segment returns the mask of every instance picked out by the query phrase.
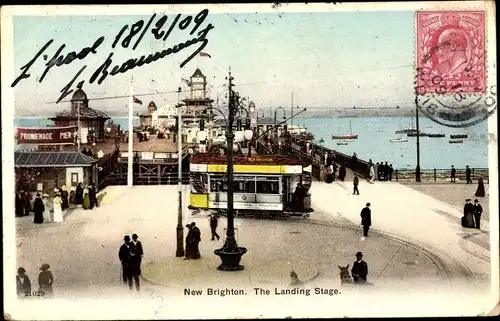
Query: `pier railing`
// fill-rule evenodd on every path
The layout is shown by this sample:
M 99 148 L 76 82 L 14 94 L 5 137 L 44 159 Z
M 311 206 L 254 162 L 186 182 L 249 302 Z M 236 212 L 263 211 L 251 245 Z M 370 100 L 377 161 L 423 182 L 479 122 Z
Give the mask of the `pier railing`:
M 174 185 L 178 184 L 178 173 L 165 173 L 160 176 L 141 176 L 137 174 L 133 174 L 133 185 Z M 101 190 L 108 186 L 117 185 L 127 185 L 127 173 L 114 173 L 107 176 L 99 185 L 99 190 Z M 181 180 L 182 184 L 189 184 L 189 172 L 183 172 Z
M 352 156 L 341 153 L 323 146 L 316 145 L 311 143 L 309 154 L 306 151 L 306 144 L 308 141 L 292 137 L 291 140 L 291 149 L 294 154 L 302 155 L 302 157 L 306 157 L 313 162 L 313 175 L 320 180 L 319 171 L 323 163 L 325 153 L 334 155 L 336 163 L 350 169 L 361 177 L 367 178 L 369 174 L 369 163 L 360 159 L 353 159 Z M 319 175 L 314 175 L 316 171 Z M 314 170 L 315 166 L 319 169 Z
M 435 169 L 421 169 L 421 182 L 451 182 L 451 169 Z M 411 182 L 415 182 L 416 173 L 415 169 L 396 169 L 393 173 L 392 179 L 401 183 Z M 471 168 L 471 179 L 475 184 L 481 177 L 486 185 L 489 183 L 489 172 L 488 168 Z M 460 169 L 457 168 L 455 178 L 457 183 L 466 183 L 466 168 Z

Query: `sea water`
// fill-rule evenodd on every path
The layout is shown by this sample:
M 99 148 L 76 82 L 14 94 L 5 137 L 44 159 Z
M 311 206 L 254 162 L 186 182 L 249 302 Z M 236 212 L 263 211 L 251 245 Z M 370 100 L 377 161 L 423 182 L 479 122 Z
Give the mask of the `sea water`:
M 345 154 L 352 155 L 355 151 L 359 159 L 367 160 L 371 158 L 374 163 L 383 161 L 393 165 L 397 169 L 413 169 L 416 165 L 416 137 L 407 137 L 409 142 L 393 142 L 389 140 L 407 136 L 395 134 L 396 130 L 412 127 L 412 117 L 356 117 L 334 118 L 329 117 L 317 118 L 304 118 L 295 118 L 293 124 L 306 126 L 309 132 L 315 135 L 315 142 L 319 144 L 320 138 L 324 140 L 323 146 L 327 147 Z M 457 168 L 465 168 L 466 164 L 473 168 L 488 168 L 488 130 L 487 121 L 481 122 L 473 126 L 465 128 L 451 128 L 436 123 L 425 117 L 420 117 L 419 124 L 421 132 L 446 135 L 441 138 L 420 137 L 420 163 L 422 169 L 448 169 L 453 165 Z M 18 117 L 15 121 L 16 127 L 43 127 L 53 124 L 47 118 L 27 117 Z M 351 141 L 346 145 L 337 145 L 338 140 L 332 140 L 330 136 L 350 134 L 350 126 L 353 134 L 358 134 L 358 139 Z M 468 136 L 462 144 L 449 144 L 450 134 L 467 134 Z M 122 130 L 128 130 L 128 117 L 112 117 L 113 121 L 121 126 Z M 139 125 L 139 118 L 134 116 L 134 126 Z M 31 146 L 18 145 L 18 149 L 25 149 Z

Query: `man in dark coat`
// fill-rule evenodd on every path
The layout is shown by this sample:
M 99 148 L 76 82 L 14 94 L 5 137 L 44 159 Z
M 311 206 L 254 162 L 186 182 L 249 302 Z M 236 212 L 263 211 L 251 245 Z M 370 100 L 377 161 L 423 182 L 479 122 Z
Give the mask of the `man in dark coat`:
M 96 189 L 94 184 L 92 182 L 89 187 L 89 192 L 90 208 L 91 210 L 94 206 L 98 207 L 98 205 L 96 193 Z
M 20 296 L 26 296 L 30 295 L 27 293 L 31 293 L 31 283 L 29 278 L 26 274 L 25 268 L 21 267 L 20 267 L 16 276 L 16 281 L 17 295 Z
M 333 170 L 333 174 L 332 178 L 334 182 L 335 181 L 337 170 L 337 165 L 335 161 L 334 161 L 332 165 Z
M 371 212 L 370 208 L 369 208 L 371 204 L 369 203 L 367 203 L 365 208 L 363 208 L 360 215 L 361 217 L 361 224 L 363 227 L 363 236 L 362 240 L 363 240 L 368 236 L 368 232 L 369 228 L 371 225 Z
M 142 245 L 141 241 L 138 240 L 138 235 L 134 233 L 132 236 L 132 240 L 135 247 L 136 248 L 137 256 L 136 256 L 138 264 L 138 275 L 141 275 L 141 267 L 142 259 L 144 254 Z
M 128 248 L 129 252 L 129 260 L 127 272 L 128 272 L 127 276 L 129 288 L 132 290 L 133 286 L 133 282 L 135 282 L 135 286 L 137 291 L 140 291 L 140 280 L 139 282 L 140 266 L 139 255 L 136 247 L 134 243 L 132 242 L 131 241 Z
M 359 195 L 359 188 L 358 190 L 359 179 L 357 175 L 356 174 L 353 180 L 353 195 Z
M 362 284 L 367 282 L 368 267 L 366 262 L 362 260 L 363 256 L 361 252 L 357 252 L 356 255 L 356 260 L 353 264 L 353 266 L 351 270 L 352 278 L 353 276 L 353 281 L 357 284 Z
M 471 176 L 472 172 L 469 166 L 467 164 L 466 169 L 466 182 L 467 184 L 471 184 L 472 183 Z
M 34 208 L 34 223 L 38 224 L 42 224 L 43 222 L 43 212 L 45 211 L 45 207 L 41 198 L 40 193 L 37 193 L 36 196 L 34 203 L 33 210 Z
M 31 201 L 32 197 L 30 193 L 29 192 L 25 192 L 24 197 L 24 206 L 23 204 L 24 210 L 24 215 L 28 217 L 31 211 Z
M 214 240 L 216 236 L 217 240 L 221 239 L 219 238 L 221 237 L 217 234 L 216 229 L 218 225 L 218 220 L 215 214 L 211 214 L 210 218 L 210 222 L 211 234 L 212 235 L 211 240 Z
M 388 172 L 389 176 L 389 181 L 392 181 L 392 176 L 394 169 L 393 170 L 393 166 L 394 165 L 390 164 L 389 169 L 389 174 Z
M 24 192 L 22 191 L 20 191 L 16 194 L 15 207 L 16 216 L 23 216 L 24 208 L 24 198 L 23 200 Z
M 339 179 L 343 182 L 345 178 L 346 174 L 346 170 L 345 166 L 341 165 L 343 166 L 340 166 L 339 171 Z
M 475 223 L 475 227 L 476 229 L 480 229 L 480 221 L 483 210 L 482 206 L 479 203 L 477 199 L 474 200 L 473 210 L 473 214 Z
M 129 249 L 131 245 L 130 244 L 130 238 L 127 234 L 124 238 L 124 244 L 122 244 L 119 250 L 119 259 L 122 265 L 122 279 L 125 284 L 127 284 L 128 280 L 128 273 L 130 258 L 130 251 Z
M 388 181 L 389 179 L 389 174 L 390 170 L 387 160 L 384 165 L 384 181 Z
M 82 205 L 83 203 L 83 196 L 84 190 L 82 184 L 83 183 L 78 183 L 78 184 L 75 191 L 75 198 L 74 203 L 77 205 Z
M 451 169 L 451 181 L 449 181 L 454 183 L 455 182 L 456 174 L 456 170 L 452 164 Z

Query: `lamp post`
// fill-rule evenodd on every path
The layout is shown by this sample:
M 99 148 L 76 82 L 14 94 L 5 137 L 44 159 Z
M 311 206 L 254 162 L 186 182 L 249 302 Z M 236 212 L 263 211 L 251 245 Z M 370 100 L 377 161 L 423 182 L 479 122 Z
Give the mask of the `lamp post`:
M 179 87 L 177 91 L 178 95 L 177 107 L 178 125 L 177 143 L 178 153 L 178 220 L 176 230 L 177 242 L 176 257 L 180 257 L 184 256 L 183 239 L 182 214 L 182 119 L 181 115 L 182 107 L 181 109 L 180 99 L 181 87 Z
M 247 252 L 247 249 L 242 247 L 238 247 L 235 237 L 234 228 L 233 197 L 234 197 L 233 192 L 234 185 L 233 178 L 233 146 L 234 136 L 232 126 L 233 127 L 235 103 L 232 88 L 233 87 L 232 80 L 234 79 L 229 70 L 229 105 L 228 126 L 226 131 L 227 149 L 227 179 L 228 183 L 227 200 L 227 230 L 226 239 L 222 248 L 214 250 L 214 253 L 220 257 L 223 263 L 216 268 L 221 271 L 233 271 L 244 270 L 243 266 L 239 264 L 242 256 Z
M 415 175 L 416 182 L 421 182 L 420 155 L 420 147 L 419 136 L 420 138 L 419 131 L 419 125 L 418 100 L 417 95 L 415 95 L 415 99 L 416 117 L 416 140 L 417 156 L 416 173 L 416 177 Z

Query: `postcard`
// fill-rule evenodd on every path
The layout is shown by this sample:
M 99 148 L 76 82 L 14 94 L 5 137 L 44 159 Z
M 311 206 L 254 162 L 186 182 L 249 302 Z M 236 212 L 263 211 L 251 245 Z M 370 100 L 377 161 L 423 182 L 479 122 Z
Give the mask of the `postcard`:
M 3 270 L 5 318 L 9 320 L 294 318 L 394 317 L 498 315 L 499 311 L 499 253 L 496 28 L 495 4 L 491 1 L 456 2 L 290 3 L 165 5 L 9 6 L 1 7 L 2 117 Z

